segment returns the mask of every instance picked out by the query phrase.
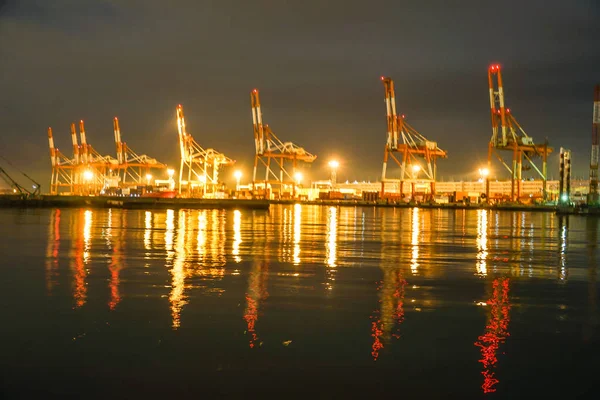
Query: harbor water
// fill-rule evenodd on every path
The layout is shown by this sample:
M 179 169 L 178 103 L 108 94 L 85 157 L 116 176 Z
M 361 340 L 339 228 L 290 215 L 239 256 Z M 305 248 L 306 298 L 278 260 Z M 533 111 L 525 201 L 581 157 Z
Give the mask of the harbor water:
M 598 274 L 600 218 L 525 212 L 289 205 L 272 205 L 269 210 L 0 209 L 0 397 L 13 398 L 262 398 L 349 398 L 386 395 L 410 398 L 573 398 L 597 394 L 600 353 L 600 315 Z

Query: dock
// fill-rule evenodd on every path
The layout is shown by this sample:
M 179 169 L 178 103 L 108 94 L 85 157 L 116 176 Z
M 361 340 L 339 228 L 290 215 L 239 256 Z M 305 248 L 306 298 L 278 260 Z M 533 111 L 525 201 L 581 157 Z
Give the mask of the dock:
M 366 207 L 389 208 L 411 208 L 453 210 L 481 210 L 523 212 L 549 212 L 561 215 L 600 216 L 600 207 L 568 207 L 552 205 L 533 205 L 513 203 L 500 203 L 491 205 L 486 203 L 471 204 L 467 203 L 449 203 L 399 202 L 352 200 L 317 200 L 309 201 L 287 200 L 252 199 L 221 199 L 175 198 L 131 197 L 109 196 L 95 196 L 45 195 L 33 197 L 26 197 L 16 194 L 0 195 L 0 208 L 110 208 L 133 209 L 231 209 L 268 210 L 271 204 L 293 205 L 297 204 L 333 207 Z
M 267 200 L 217 199 L 173 198 L 131 197 L 105 196 L 68 196 L 44 195 L 32 198 L 23 197 L 18 195 L 1 195 L 0 200 L 0 207 L 25 208 L 79 208 L 83 207 L 98 208 L 148 209 L 241 209 L 268 210 L 271 203 Z

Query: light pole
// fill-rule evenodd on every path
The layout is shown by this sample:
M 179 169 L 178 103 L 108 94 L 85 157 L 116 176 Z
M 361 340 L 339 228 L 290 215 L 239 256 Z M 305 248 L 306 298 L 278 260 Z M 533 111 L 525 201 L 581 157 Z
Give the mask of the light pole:
M 83 178 L 86 183 L 86 194 L 90 195 L 89 194 L 91 181 L 93 180 L 94 176 L 94 175 L 93 171 L 89 170 L 85 170 L 83 173 Z
M 167 172 L 169 179 L 169 186 L 170 190 L 174 190 L 175 186 L 175 181 L 174 183 L 173 177 L 175 172 L 174 169 L 169 168 L 168 170 L 167 168 Z
M 150 186 L 151 184 L 151 183 L 153 176 L 150 174 L 146 174 L 147 185 Z
M 421 169 L 420 165 L 416 164 L 412 166 L 413 175 L 413 179 L 417 179 L 418 175 L 418 174 Z
M 236 180 L 236 195 L 238 191 L 239 193 L 240 187 L 240 181 L 242 176 L 242 172 L 239 170 L 237 170 L 234 172 L 234 176 Z
M 332 189 L 335 187 L 336 183 L 336 175 L 337 169 L 339 166 L 339 162 L 336 160 L 330 160 L 328 164 L 331 169 L 331 171 L 330 180 Z
M 485 200 L 488 204 L 489 202 L 489 174 L 490 172 L 488 168 L 479 168 L 479 173 L 481 177 L 485 184 Z
M 301 172 L 296 172 L 294 175 L 295 181 L 293 193 L 294 200 L 296 197 L 296 187 L 300 185 L 303 178 L 303 176 Z
M 412 173 L 413 182 L 411 182 L 411 201 L 414 201 L 416 184 L 416 179 L 418 179 L 418 175 L 421 169 L 420 165 L 416 164 L 412 166 Z

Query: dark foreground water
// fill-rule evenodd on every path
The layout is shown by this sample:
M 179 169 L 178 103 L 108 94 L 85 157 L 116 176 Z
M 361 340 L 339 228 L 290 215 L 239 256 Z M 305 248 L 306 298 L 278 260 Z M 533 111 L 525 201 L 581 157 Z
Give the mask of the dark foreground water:
M 600 318 L 598 272 L 599 220 L 539 213 L 295 206 L 272 206 L 269 212 L 202 210 L 175 211 L 79 210 L 0 210 L 0 398 L 211 398 L 218 397 L 271 398 L 371 398 L 375 396 L 414 398 L 598 398 L 600 386 Z

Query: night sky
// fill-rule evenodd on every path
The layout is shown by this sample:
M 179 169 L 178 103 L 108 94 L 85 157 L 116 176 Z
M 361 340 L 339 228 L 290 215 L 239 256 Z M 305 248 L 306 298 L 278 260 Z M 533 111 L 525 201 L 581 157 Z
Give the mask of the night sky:
M 476 178 L 475 170 L 485 162 L 490 133 L 487 66 L 494 61 L 502 64 L 506 102 L 526 131 L 540 144 L 547 137 L 556 150 L 548 174 L 557 178 L 558 147 L 563 146 L 573 150 L 574 175 L 587 175 L 591 134 L 593 87 L 600 79 L 600 4 L 597 0 L 557 1 L 461 1 L 459 6 L 449 6 L 450 1 L 266 0 L 239 1 L 172 0 L 0 0 L 0 152 L 41 181 L 46 190 L 51 172 L 45 128 L 53 126 L 57 147 L 70 156 L 69 124 L 84 118 L 89 141 L 100 153 L 115 155 L 111 117 L 119 116 L 123 138 L 135 152 L 147 154 L 171 165 L 179 163 L 175 111 L 178 102 L 184 105 L 189 131 L 202 146 L 215 148 L 235 159 L 248 178 L 254 150 L 249 93 L 254 87 L 260 89 L 264 119 L 282 140 L 295 142 L 319 156 L 309 173 L 313 179 L 327 179 L 327 161 L 334 157 L 342 161 L 337 180 L 379 179 L 386 132 L 384 90 L 379 77 L 386 74 L 395 80 L 398 109 L 416 129 L 449 152 L 449 159 L 438 162 L 439 179 Z

